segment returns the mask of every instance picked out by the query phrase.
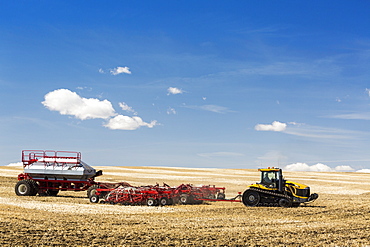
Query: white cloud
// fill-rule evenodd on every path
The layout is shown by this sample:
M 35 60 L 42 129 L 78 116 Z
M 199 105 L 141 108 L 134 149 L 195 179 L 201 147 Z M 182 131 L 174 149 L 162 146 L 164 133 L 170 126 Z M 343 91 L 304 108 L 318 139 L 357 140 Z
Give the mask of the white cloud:
M 80 86 L 75 89 L 79 90 L 83 90 L 92 91 L 92 88 L 90 87 L 83 86 L 85 87 Z
M 166 95 L 174 94 L 174 95 L 178 94 L 182 94 L 184 91 L 181 89 L 173 87 L 169 87 L 167 90 L 168 94 Z
M 128 67 L 116 67 L 118 68 L 111 69 L 110 72 L 112 75 L 116 75 L 124 73 L 127 74 L 131 74 L 131 72 Z
M 104 74 L 105 74 L 105 72 L 101 67 L 99 70 L 99 73 Z
M 294 122 L 289 122 L 288 124 L 299 126 L 302 125 L 302 124 Z
M 220 106 L 214 105 L 204 105 L 199 107 L 201 108 L 200 109 L 213 112 L 218 113 L 224 113 L 229 111 L 227 107 Z
M 284 170 L 289 171 L 302 171 L 321 172 L 325 172 L 342 171 L 340 172 L 347 171 L 351 171 L 355 170 L 351 167 L 349 166 L 338 166 L 334 168 L 334 169 L 328 166 L 321 163 L 317 163 L 317 164 L 311 166 L 305 163 L 296 163 L 288 165 L 284 168 Z
M 362 169 L 355 172 L 364 173 L 370 173 L 370 169 Z
M 224 114 L 224 113 L 233 112 L 235 111 L 230 110 L 226 107 L 215 105 L 203 105 L 201 106 L 184 106 L 184 107 L 192 109 L 198 109 L 212 112 Z
M 167 110 L 167 113 L 168 115 L 173 114 L 177 114 L 176 110 L 173 108 L 169 107 Z
M 287 130 L 286 129 L 287 125 L 286 123 L 282 123 L 277 121 L 275 121 L 271 124 L 258 124 L 255 126 L 255 130 L 260 131 L 275 131 L 279 132 Z
M 341 165 L 343 166 L 338 166 L 334 168 L 336 171 L 351 171 L 355 170 L 351 167 L 347 165 Z
M 23 167 L 23 163 L 22 162 L 19 162 L 15 163 L 11 163 L 6 166 L 19 167 Z
M 137 115 L 137 113 L 134 109 L 133 111 L 133 108 L 129 106 L 124 102 L 120 102 L 119 105 L 120 106 L 122 110 L 129 112 L 131 112 L 135 115 Z
M 284 169 L 287 171 L 310 171 L 317 172 L 315 171 L 324 172 L 329 172 L 333 170 L 328 166 L 320 163 L 310 166 L 308 164 L 304 163 L 294 163 L 296 164 L 291 164 L 286 166 Z
M 360 113 L 354 113 L 342 114 L 330 116 L 328 117 L 332 118 L 340 119 L 355 120 L 370 120 L 370 113 L 368 112 L 358 112 Z
M 303 137 L 309 138 L 313 138 L 328 141 L 336 140 L 341 139 L 355 139 L 359 138 L 365 134 L 364 132 L 348 130 L 342 129 L 332 128 L 317 126 L 312 126 L 304 124 L 297 124 L 289 127 L 284 133 L 287 134 Z
M 135 130 L 143 126 L 145 126 L 151 128 L 157 125 L 157 121 L 153 121 L 149 123 L 144 122 L 141 118 L 136 116 L 132 117 L 120 115 L 110 119 L 107 124 L 103 125 L 106 127 L 110 129 L 117 130 Z
M 140 117 L 133 117 L 118 115 L 113 108 L 111 102 L 107 100 L 101 100 L 94 98 L 84 98 L 78 95 L 78 94 L 67 89 L 57 89 L 45 95 L 45 100 L 41 103 L 50 110 L 57 111 L 63 115 L 70 115 L 82 120 L 99 118 L 104 119 L 108 119 L 108 122 L 104 126 L 111 129 L 128 130 L 134 130 L 142 126 L 145 126 L 151 128 L 158 124 L 155 120 L 149 123 L 144 122 Z M 119 105 L 123 110 L 137 114 L 133 109 L 123 102 L 120 102 Z
M 45 107 L 52 111 L 57 111 L 63 115 L 70 115 L 82 120 L 89 119 L 94 119 L 99 118 L 106 119 L 116 115 L 115 110 L 114 110 L 110 101 L 106 100 L 101 101 L 101 100 L 94 98 L 84 98 L 78 95 L 78 94 L 67 89 L 58 89 L 53 91 L 46 94 L 45 99 L 42 103 Z
M 365 91 L 368 95 L 370 98 L 370 89 L 366 88 Z

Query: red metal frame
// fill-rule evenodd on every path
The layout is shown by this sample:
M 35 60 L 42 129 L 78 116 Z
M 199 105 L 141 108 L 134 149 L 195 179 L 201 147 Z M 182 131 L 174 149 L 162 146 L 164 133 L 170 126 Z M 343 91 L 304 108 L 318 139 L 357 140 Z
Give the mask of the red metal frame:
M 70 159 L 70 161 L 65 161 L 62 163 L 77 164 L 81 161 L 81 154 L 80 152 L 68 151 L 64 151 L 42 150 L 23 150 L 22 153 L 22 160 L 24 167 L 33 163 L 37 161 L 42 162 L 46 162 L 45 159 L 54 159 L 54 163 L 55 162 L 57 162 L 57 159 L 66 159 L 66 160 Z M 53 161 L 46 161 L 49 162 L 53 162 Z
M 197 201 L 222 201 L 239 202 L 242 200 L 236 200 L 236 198 L 240 197 L 240 194 L 234 198 L 230 199 L 217 199 L 218 193 L 224 193 L 226 188 L 222 187 L 208 186 L 195 187 L 189 184 L 182 184 L 177 187 L 169 187 L 168 185 L 160 186 L 158 184 L 154 186 L 150 186 L 134 187 L 132 186 L 107 189 L 99 188 L 96 191 L 96 195 L 100 197 L 104 197 L 104 203 L 110 203 L 114 204 L 118 203 L 128 205 L 141 205 L 146 203 L 148 199 L 159 200 L 165 197 L 171 204 L 178 201 L 180 197 L 185 194 L 191 196 L 192 200 Z

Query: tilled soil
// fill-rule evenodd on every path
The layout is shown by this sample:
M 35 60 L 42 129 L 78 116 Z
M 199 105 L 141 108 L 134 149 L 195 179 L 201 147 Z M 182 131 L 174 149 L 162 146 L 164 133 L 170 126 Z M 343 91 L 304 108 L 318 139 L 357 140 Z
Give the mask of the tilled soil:
M 16 175 L 23 170 L 18 167 L 0 167 L 0 199 L 0 246 L 212 246 L 370 246 L 370 174 L 348 173 L 330 173 L 286 172 L 285 176 L 290 180 L 310 185 L 312 192 L 317 192 L 320 196 L 316 202 L 295 208 L 265 207 L 245 207 L 242 203 L 220 202 L 205 203 L 200 205 L 179 205 L 159 207 L 135 206 L 124 206 L 101 204 L 91 204 L 86 196 L 86 192 L 61 192 L 55 197 L 17 197 L 14 192 L 14 186 L 17 181 Z M 99 180 L 112 182 L 125 181 L 135 185 L 145 185 L 165 182 L 174 187 L 182 183 L 209 184 L 227 187 L 227 198 L 234 197 L 238 191 L 244 191 L 246 186 L 259 180 L 259 172 L 254 170 L 162 168 L 144 167 L 99 167 L 107 171 Z

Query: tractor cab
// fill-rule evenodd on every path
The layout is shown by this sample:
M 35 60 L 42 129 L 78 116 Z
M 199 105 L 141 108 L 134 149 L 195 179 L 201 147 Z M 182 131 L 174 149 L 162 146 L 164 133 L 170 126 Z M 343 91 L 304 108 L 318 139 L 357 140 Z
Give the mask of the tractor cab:
M 277 190 L 282 192 L 284 190 L 283 186 L 284 182 L 283 178 L 282 171 L 281 169 L 272 167 L 273 168 L 268 167 L 270 168 L 263 169 L 259 169 L 260 172 L 261 170 L 261 180 L 260 184 L 269 189 L 272 189 Z

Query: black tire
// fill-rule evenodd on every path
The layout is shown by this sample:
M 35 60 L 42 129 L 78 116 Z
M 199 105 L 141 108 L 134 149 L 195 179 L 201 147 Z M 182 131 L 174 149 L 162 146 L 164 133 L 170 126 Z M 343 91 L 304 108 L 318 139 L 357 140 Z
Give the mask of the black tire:
M 91 203 L 98 203 L 99 201 L 99 197 L 100 196 L 94 195 L 89 198 L 89 199 Z
M 179 198 L 179 203 L 182 204 L 192 204 L 193 202 L 192 196 L 187 194 L 181 194 Z
M 217 199 L 222 200 L 226 199 L 225 198 L 225 194 L 220 192 L 220 193 L 217 194 Z
M 163 197 L 159 199 L 159 205 L 162 206 L 169 205 L 169 199 L 165 197 Z
M 157 206 L 158 205 L 158 201 L 157 200 L 152 198 L 148 198 L 146 202 L 147 206 Z
M 18 181 L 15 187 L 15 191 L 16 195 L 21 196 L 33 196 L 34 194 L 34 186 L 32 184 L 34 183 L 30 182 L 33 180 L 20 180 L 22 181 Z
M 96 194 L 96 190 L 97 188 L 98 190 L 99 186 L 95 184 L 95 185 L 90 186 L 87 190 L 87 197 L 89 198 L 94 195 Z
M 260 196 L 258 192 L 251 190 L 247 190 L 243 193 L 242 197 L 242 201 L 245 206 L 249 206 L 252 207 L 257 206 L 260 201 Z
M 292 207 L 299 207 L 300 205 L 300 203 L 292 203 Z
M 29 180 L 32 187 L 32 191 L 31 196 L 36 196 L 39 190 L 39 186 L 36 181 L 32 180 Z
M 290 200 L 286 198 L 281 198 L 279 201 L 279 206 L 284 207 L 291 207 L 292 205 L 292 204 L 291 200 Z
M 174 202 L 172 198 L 168 198 L 168 202 L 167 205 L 173 205 L 174 203 Z

